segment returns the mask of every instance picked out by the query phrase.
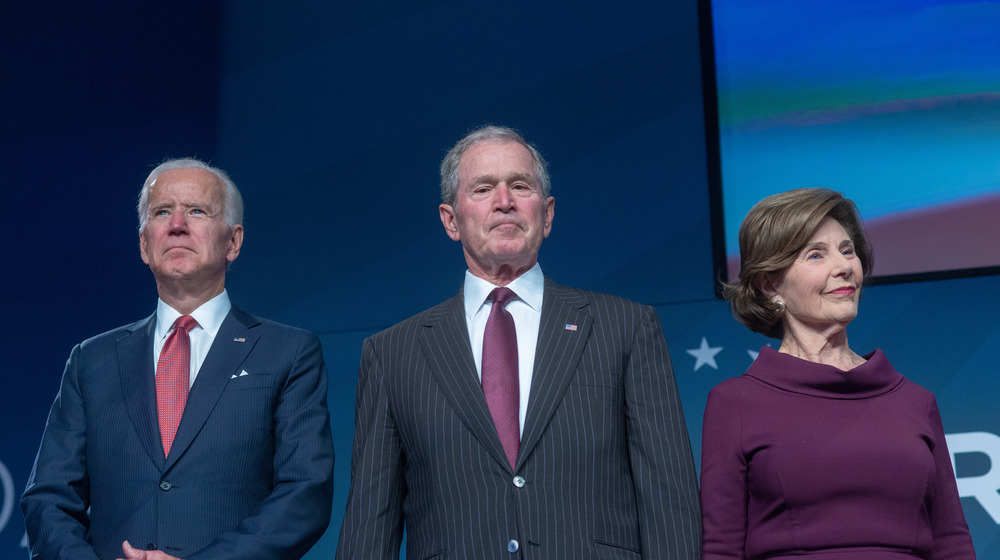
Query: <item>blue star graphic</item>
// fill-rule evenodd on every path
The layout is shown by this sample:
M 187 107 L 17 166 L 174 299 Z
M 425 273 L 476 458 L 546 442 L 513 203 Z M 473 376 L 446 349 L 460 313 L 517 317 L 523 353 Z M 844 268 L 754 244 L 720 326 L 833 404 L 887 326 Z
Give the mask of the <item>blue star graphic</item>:
M 704 365 L 708 365 L 714 369 L 718 369 L 715 359 L 716 354 L 722 351 L 724 347 L 710 347 L 707 342 L 707 338 L 703 337 L 699 348 L 686 350 L 686 352 L 696 358 L 696 362 L 694 368 L 694 372 Z

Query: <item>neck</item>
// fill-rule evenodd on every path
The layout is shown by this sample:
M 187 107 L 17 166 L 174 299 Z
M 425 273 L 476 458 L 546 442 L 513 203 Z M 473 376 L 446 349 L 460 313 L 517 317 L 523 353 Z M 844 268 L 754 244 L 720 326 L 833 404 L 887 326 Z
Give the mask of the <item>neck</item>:
M 158 294 L 161 300 L 172 308 L 184 315 L 190 314 L 204 303 L 221 294 L 225 286 L 224 277 L 219 283 L 205 286 L 190 286 L 180 285 L 176 282 L 166 283 L 157 282 Z
M 841 327 L 824 332 L 791 328 L 786 324 L 785 333 L 778 351 L 809 361 L 835 367 L 845 371 L 855 368 L 865 362 L 863 358 L 850 349 L 845 328 Z
M 507 285 L 531 269 L 535 265 L 534 261 L 525 266 L 517 267 L 513 265 L 507 264 L 500 265 L 488 268 L 481 266 L 469 259 L 467 261 L 470 272 L 475 276 L 485 280 L 496 286 L 502 287 Z

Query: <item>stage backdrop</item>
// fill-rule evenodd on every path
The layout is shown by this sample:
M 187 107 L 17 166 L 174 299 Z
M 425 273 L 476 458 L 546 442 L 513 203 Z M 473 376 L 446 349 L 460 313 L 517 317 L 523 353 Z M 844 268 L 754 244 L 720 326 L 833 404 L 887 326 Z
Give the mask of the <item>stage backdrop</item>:
M 331 380 L 329 396 L 337 455 L 335 503 L 331 527 L 307 558 L 328 560 L 333 554 L 347 495 L 356 375 L 363 338 L 457 292 L 465 269 L 459 245 L 446 238 L 437 218 L 437 166 L 446 149 L 469 129 L 488 122 L 516 126 L 550 159 L 557 218 L 540 256 L 545 272 L 562 283 L 617 293 L 655 305 L 665 325 L 696 455 L 700 452 L 701 413 L 710 386 L 743 372 L 765 340 L 738 326 L 714 294 L 697 18 L 695 0 L 668 3 L 643 0 L 625 7 L 517 2 L 481 7 L 462 2 L 300 3 L 294 6 L 184 1 L 165 7 L 91 3 L 52 11 L 31 5 L 12 5 L 0 20 L 0 52 L 5 86 L 0 92 L 0 178 L 6 198 L 0 222 L 6 243 L 1 286 L 3 388 L 0 409 L 0 558 L 25 556 L 23 522 L 17 504 L 70 347 L 87 337 L 151 313 L 156 302 L 153 279 L 138 257 L 134 200 L 145 174 L 163 157 L 196 155 L 227 169 L 246 195 L 245 250 L 230 272 L 231 299 L 254 313 L 316 331 L 322 338 Z M 1000 427 L 993 411 L 992 350 L 998 347 L 996 277 L 877 287 L 867 291 L 851 339 L 859 352 L 881 346 L 902 372 L 936 393 L 955 449 L 966 511 L 981 558 L 997 557 L 1000 510 Z

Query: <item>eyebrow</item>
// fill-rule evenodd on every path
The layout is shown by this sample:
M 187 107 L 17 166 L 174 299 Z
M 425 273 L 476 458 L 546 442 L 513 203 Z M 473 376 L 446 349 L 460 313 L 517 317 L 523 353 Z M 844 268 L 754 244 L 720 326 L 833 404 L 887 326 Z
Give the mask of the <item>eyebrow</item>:
M 803 246 L 803 251 L 814 249 L 824 249 L 828 247 L 827 243 L 823 241 L 819 241 L 812 243 L 808 243 L 804 248 Z M 853 246 L 854 244 L 853 240 L 848 237 L 848 238 L 841 241 L 837 246 L 839 248 L 846 246 Z
M 168 202 L 163 202 L 149 206 L 149 211 L 151 212 L 162 209 L 171 209 L 179 206 L 179 207 L 188 209 L 191 208 L 203 208 L 212 209 L 212 203 L 208 202 L 186 201 L 178 203 L 174 201 L 170 201 Z
M 533 173 L 512 173 L 512 174 L 505 176 L 504 179 L 507 183 L 518 181 L 522 181 L 537 184 L 537 179 Z M 475 177 L 470 180 L 470 184 L 478 185 L 479 184 L 496 184 L 502 181 L 498 176 L 492 174 L 488 174 Z

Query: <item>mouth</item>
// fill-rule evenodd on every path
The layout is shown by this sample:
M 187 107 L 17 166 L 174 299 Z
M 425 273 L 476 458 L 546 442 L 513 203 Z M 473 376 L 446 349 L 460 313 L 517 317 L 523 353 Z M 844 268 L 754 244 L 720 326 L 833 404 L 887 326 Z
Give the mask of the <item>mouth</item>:
M 516 229 L 523 229 L 520 224 L 513 222 L 502 222 L 494 225 L 491 229 L 507 230 Z
M 829 292 L 830 294 L 835 295 L 839 295 L 848 296 L 852 295 L 856 292 L 856 288 L 849 286 L 838 288 Z

